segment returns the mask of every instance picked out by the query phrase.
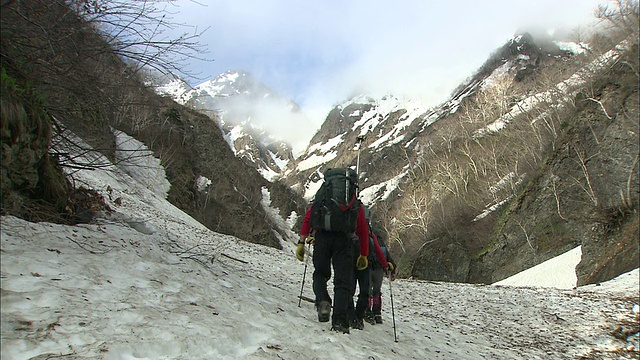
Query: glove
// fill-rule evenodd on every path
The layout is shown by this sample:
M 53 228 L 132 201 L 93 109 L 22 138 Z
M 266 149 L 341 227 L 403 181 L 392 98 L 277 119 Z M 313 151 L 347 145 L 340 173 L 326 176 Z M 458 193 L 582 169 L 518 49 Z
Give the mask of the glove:
M 311 244 L 311 245 L 315 244 L 315 237 L 312 235 L 311 235 L 307 237 L 305 241 L 307 244 Z
M 356 266 L 357 270 L 361 271 L 367 268 L 368 264 L 368 260 L 366 256 L 361 255 L 357 258 L 356 262 Z
M 300 242 L 297 244 L 296 255 L 297 259 L 302 262 L 304 259 L 305 251 L 304 246 L 305 246 L 304 242 Z
M 392 262 L 388 262 L 388 267 L 387 271 L 391 273 L 395 273 L 395 266 Z

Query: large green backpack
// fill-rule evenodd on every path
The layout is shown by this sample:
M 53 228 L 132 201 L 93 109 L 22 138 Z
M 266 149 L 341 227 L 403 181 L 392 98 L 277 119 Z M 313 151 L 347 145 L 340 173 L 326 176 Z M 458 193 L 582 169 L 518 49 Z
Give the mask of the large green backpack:
M 358 211 L 360 203 L 357 197 L 357 184 L 358 178 L 357 174 L 353 169 L 347 168 L 329 168 L 324 173 L 324 182 L 316 193 L 312 205 L 310 222 L 313 229 L 319 230 L 350 233 L 356 232 Z

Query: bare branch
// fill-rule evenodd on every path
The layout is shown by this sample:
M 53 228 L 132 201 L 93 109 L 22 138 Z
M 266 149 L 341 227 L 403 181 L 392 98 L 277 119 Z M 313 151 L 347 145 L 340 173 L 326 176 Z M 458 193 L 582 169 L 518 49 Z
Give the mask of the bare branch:
M 586 100 L 590 100 L 599 104 L 606 117 L 610 120 L 614 119 L 608 114 L 608 113 L 601 102 L 593 98 L 589 98 Z

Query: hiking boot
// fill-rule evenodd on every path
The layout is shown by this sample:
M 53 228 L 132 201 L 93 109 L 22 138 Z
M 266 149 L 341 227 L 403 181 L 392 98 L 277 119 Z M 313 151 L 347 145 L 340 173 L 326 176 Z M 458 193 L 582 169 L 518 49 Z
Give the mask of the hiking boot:
M 364 319 L 366 322 L 372 325 L 374 325 L 376 324 L 374 315 L 372 314 L 367 314 Z
M 351 321 L 351 327 L 355 329 L 362 330 L 364 329 L 364 323 L 363 319 L 359 318 Z
M 321 322 L 328 322 L 330 318 L 331 305 L 330 302 L 326 301 L 319 301 L 321 302 L 317 305 L 318 317 L 318 321 Z
M 376 324 L 382 324 L 383 322 L 381 315 L 375 315 L 374 318 Z
M 349 334 L 349 327 L 348 322 L 344 321 L 338 321 L 333 323 L 331 330 L 333 330 L 337 332 L 341 332 L 347 334 Z

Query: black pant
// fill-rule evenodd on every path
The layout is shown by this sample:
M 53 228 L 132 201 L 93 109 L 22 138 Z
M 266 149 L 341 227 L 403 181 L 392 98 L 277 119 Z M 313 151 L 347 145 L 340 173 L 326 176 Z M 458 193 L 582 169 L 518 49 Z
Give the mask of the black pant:
M 363 319 L 367 310 L 370 293 L 369 278 L 370 280 L 369 267 L 360 271 L 355 266 L 355 260 L 354 260 L 353 270 L 354 282 L 351 289 L 351 294 L 349 306 L 349 320 L 359 319 Z M 353 304 L 353 298 L 355 295 L 356 287 L 358 287 L 359 291 L 356 303 L 355 310 Z
M 376 265 L 370 266 L 371 304 L 371 310 L 374 315 L 380 315 L 381 313 L 382 298 L 381 295 L 381 287 L 384 276 L 384 269 L 378 264 Z
M 316 299 L 316 306 L 322 301 L 332 301 L 327 289 L 327 283 L 331 276 L 331 264 L 333 265 L 334 277 L 334 296 L 332 320 L 333 324 L 338 323 L 347 324 L 348 304 L 352 301 L 351 292 L 353 281 L 352 277 L 353 271 L 353 250 L 351 236 L 344 233 L 320 231 L 315 234 L 315 241 L 313 257 L 313 262 L 315 269 L 313 275 L 313 288 Z
M 349 320 L 360 319 L 364 318 L 368 305 L 368 301 L 370 294 L 370 267 L 368 267 L 363 270 L 357 270 L 356 263 L 357 259 L 360 255 L 360 251 L 359 240 L 356 238 L 352 238 L 353 247 L 352 270 L 353 281 L 350 295 L 349 310 Z M 354 308 L 353 299 L 355 295 L 356 287 L 358 287 L 359 292 L 356 303 L 355 310 Z

